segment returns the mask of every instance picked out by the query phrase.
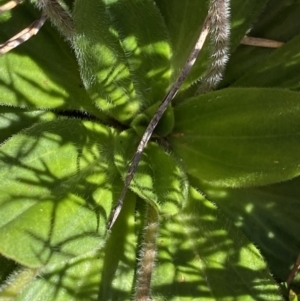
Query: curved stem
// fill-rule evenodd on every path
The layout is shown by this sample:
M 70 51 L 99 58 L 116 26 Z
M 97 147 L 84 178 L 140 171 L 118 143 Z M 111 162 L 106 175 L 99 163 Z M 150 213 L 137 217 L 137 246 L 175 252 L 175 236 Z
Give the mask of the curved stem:
M 139 164 L 142 154 L 152 134 L 163 114 L 177 93 L 180 87 L 188 75 L 197 58 L 199 53 L 202 48 L 208 34 L 209 30 L 209 16 L 207 16 L 205 20 L 201 31 L 197 41 L 193 49 L 180 74 L 173 85 L 169 91 L 163 99 L 156 113 L 153 117 L 146 129 L 141 139 L 136 152 L 131 162 L 131 164 L 125 178 L 125 183 L 120 197 L 117 203 L 110 216 L 108 224 L 108 229 L 111 229 L 121 211 L 123 204 L 124 199 L 127 191 Z
M 140 253 L 137 275 L 135 290 L 135 301 L 150 301 L 150 293 L 151 279 L 153 271 L 155 265 L 156 255 L 156 245 L 159 223 L 159 219 L 158 214 L 154 208 L 148 204 L 147 205 L 146 220 L 144 229 L 142 247 Z
M 35 21 L 26 28 L 14 36 L 4 43 L 0 45 L 0 56 L 4 54 L 17 47 L 29 39 L 34 35 L 36 35 L 47 19 L 47 18 L 48 17 L 43 14 L 40 18 Z
M 24 0 L 12 0 L 0 6 L 0 14 L 1 14 L 7 11 L 12 9 Z

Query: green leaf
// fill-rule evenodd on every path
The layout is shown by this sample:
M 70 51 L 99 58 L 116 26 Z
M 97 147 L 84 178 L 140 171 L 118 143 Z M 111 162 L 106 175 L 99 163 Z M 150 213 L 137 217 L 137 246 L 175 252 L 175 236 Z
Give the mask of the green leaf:
M 168 215 L 176 213 L 181 209 L 185 202 L 187 197 L 188 182 L 184 173 L 173 157 L 162 150 L 157 144 L 150 142 L 143 153 L 141 160 L 130 186 L 131 189 L 142 198 L 147 201 L 159 211 L 163 215 Z M 122 177 L 125 178 L 125 177 L 139 141 L 139 137 L 131 130 L 128 130 L 121 133 L 116 140 L 115 145 L 115 163 Z
M 170 41 L 172 48 L 172 54 L 171 63 L 173 74 L 173 81 L 178 76 L 180 71 L 185 63 L 195 44 L 201 30 L 205 18 L 207 14 L 208 8 L 206 1 L 199 2 L 198 0 L 180 1 L 181 2 L 165 0 L 155 0 L 156 3 L 164 19 L 170 37 Z M 204 71 L 203 66 L 200 74 Z M 206 56 L 208 56 L 207 49 L 206 50 Z
M 117 199 L 123 185 L 113 162 L 114 130 L 92 122 L 83 122 L 79 120 L 60 119 L 55 121 L 40 123 L 16 135 L 5 143 L 0 149 L 0 177 L 1 181 L 0 192 L 0 238 L 1 242 L 0 251 L 5 256 L 30 267 L 38 267 L 66 260 L 78 256 L 103 245 L 106 232 L 107 217 L 110 213 L 113 201 Z
M 137 2 L 125 0 L 119 1 L 94 1 L 75 0 L 74 19 L 76 34 L 74 45 L 80 67 L 82 79 L 89 94 L 98 108 L 122 122 L 128 123 L 137 113 L 162 99 L 169 85 L 170 71 L 170 50 L 167 33 L 162 19 L 157 8 L 151 0 L 146 0 Z
M 119 301 L 130 300 L 132 293 L 132 286 L 134 275 L 136 247 L 135 222 L 134 214 L 136 198 L 131 192 L 125 203 L 122 211 L 108 239 L 106 244 L 102 249 L 68 261 L 67 263 L 60 263 L 44 269 L 40 271 L 41 275 L 35 280 L 31 282 L 15 300 L 50 301 L 56 300 L 57 301 L 108 300 Z
M 244 301 L 282 300 L 278 287 L 267 269 L 264 261 L 256 248 L 246 237 L 209 202 L 202 197 L 195 189 L 191 189 L 188 205 L 185 209 L 170 219 L 162 221 L 158 242 L 158 262 L 152 282 L 152 296 L 154 300 L 186 301 L 191 300 L 209 300 Z
M 268 264 L 269 268 L 274 276 L 280 283 L 286 281 L 291 268 L 295 262 L 299 252 L 300 239 L 299 234 L 300 196 L 300 178 L 298 177 L 292 180 L 264 187 L 255 188 L 233 189 L 216 187 L 199 182 L 196 184 L 205 194 L 208 199 L 212 201 L 245 233 L 247 237 L 257 245 Z
M 0 120 L 0 143 L 4 142 L 4 141 L 20 131 L 21 130 L 26 128 L 38 122 L 43 121 L 50 120 L 54 119 L 55 115 L 53 112 L 46 111 L 32 110 L 13 107 L 4 106 L 0 106 L 0 113 L 1 111 Z
M 157 103 L 153 105 L 147 109 L 142 113 L 137 115 L 133 120 L 130 125 L 130 127 L 134 129 L 139 136 L 142 137 L 148 125 L 152 118 L 155 114 L 161 102 L 157 102 Z M 175 123 L 174 116 L 173 108 L 170 104 L 167 108 L 167 109 L 159 121 L 155 129 L 154 130 L 153 134 L 162 137 L 169 135 L 172 131 L 174 127 L 174 121 Z
M 1 286 L 0 295 L 0 297 L 1 301 L 8 301 L 15 300 L 15 299 L 30 282 L 36 277 L 38 273 L 38 269 L 22 268 L 18 268 L 7 278 L 7 282 Z
M 238 88 L 236 89 L 226 89 L 192 98 L 177 106 L 174 111 L 176 124 L 174 131 L 169 140 L 174 151 L 182 160 L 183 165 L 189 173 L 197 178 L 215 185 L 237 187 L 269 184 L 290 179 L 300 174 L 300 161 L 298 153 L 299 147 L 299 127 L 300 93 L 285 90 L 273 89 Z
M 251 35 L 259 37 L 277 40 L 281 41 L 286 42 L 294 37 L 299 34 L 300 19 L 298 18 L 300 10 L 300 0 L 287 0 L 283 2 L 280 0 L 269 0 L 266 6 L 257 22 L 251 31 Z
M 70 46 L 63 40 L 58 32 L 47 22 L 37 35 L 10 52 L 0 57 L 0 102 L 12 106 L 26 107 L 38 109 L 44 108 L 59 109 L 85 110 L 97 116 L 102 116 L 101 112 L 96 109 L 83 87 L 81 81 L 76 60 Z M 12 10 L 0 16 L 1 29 L 0 36 L 1 42 L 4 42 L 29 25 L 39 17 L 40 13 L 29 3 L 26 1 Z
M 0 285 L 1 289 L 3 285 L 4 284 L 6 279 L 15 271 L 18 265 L 13 261 L 6 258 L 0 255 L 0 267 L 1 265 L 0 274 Z
M 294 90 L 300 90 L 299 76 L 299 72 L 298 74 L 300 64 L 299 51 L 300 40 L 300 36 L 298 35 L 282 47 L 278 49 L 271 54 L 264 60 L 252 68 L 243 76 L 236 81 L 232 86 L 251 87 L 267 87 L 288 88 Z
M 284 1 L 278 0 L 269 0 L 265 8 L 249 33 L 247 33 L 249 36 L 274 40 L 285 42 L 288 42 L 299 34 L 300 19 L 298 18 L 300 11 L 300 0 L 288 0 Z M 270 64 L 269 55 L 275 51 L 278 53 L 275 49 L 240 45 L 233 54 L 232 54 L 227 66 L 224 78 L 221 84 L 222 87 L 227 87 L 244 75 L 251 71 L 252 66 L 256 70 L 262 66 L 267 59 Z M 293 57 L 287 58 L 283 64 L 284 68 L 277 70 L 284 79 L 285 68 L 288 68 L 289 72 L 294 68 L 288 63 L 295 62 L 296 58 L 294 55 Z M 286 56 L 289 51 L 285 48 L 286 51 L 284 55 Z M 280 84 L 281 87 L 284 82 L 284 80 Z M 244 82 L 243 86 L 245 85 L 250 86 Z M 280 58 L 277 56 L 276 60 Z

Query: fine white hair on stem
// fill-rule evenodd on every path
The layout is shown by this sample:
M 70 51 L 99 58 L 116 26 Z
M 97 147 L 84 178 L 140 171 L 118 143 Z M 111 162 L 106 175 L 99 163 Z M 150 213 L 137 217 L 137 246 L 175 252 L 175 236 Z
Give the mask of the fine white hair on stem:
M 229 39 L 230 33 L 230 0 L 210 0 L 209 5 L 209 10 L 208 14 L 209 18 L 210 36 L 212 47 L 212 51 L 209 66 L 207 71 L 202 80 L 197 92 L 197 94 L 209 92 L 215 88 L 222 78 L 228 58 Z
M 73 36 L 74 32 L 73 20 L 72 20 L 71 16 L 67 10 L 61 6 L 59 2 L 56 0 L 38 0 L 37 3 L 37 7 L 43 11 L 43 12 L 60 31 L 64 36 L 66 39 L 71 40 Z
M 142 240 L 143 239 L 139 260 L 137 274 L 135 289 L 135 301 L 147 301 L 151 300 L 150 296 L 151 290 L 150 291 L 152 273 L 155 265 L 156 255 L 157 252 L 156 247 L 159 223 L 159 219 L 158 214 L 154 208 L 147 204 L 147 208 L 145 224 Z

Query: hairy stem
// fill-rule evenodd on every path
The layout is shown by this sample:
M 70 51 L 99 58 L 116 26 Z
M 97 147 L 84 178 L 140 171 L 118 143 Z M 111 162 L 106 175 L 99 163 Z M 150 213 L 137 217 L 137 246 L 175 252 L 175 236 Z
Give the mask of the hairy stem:
M 156 245 L 158 230 L 159 223 L 159 219 L 158 214 L 154 208 L 147 204 L 147 208 L 145 228 L 144 229 L 142 247 L 140 253 L 137 275 L 135 290 L 135 301 L 150 301 L 150 289 L 152 273 L 155 265 L 156 253 Z
M 215 88 L 222 78 L 228 58 L 228 50 L 230 31 L 230 23 L 229 19 L 230 15 L 230 9 L 229 5 L 231 0 L 210 0 L 210 6 L 208 14 L 209 18 L 210 36 L 212 47 L 211 59 L 208 70 L 204 76 L 200 85 L 198 89 L 197 94 L 201 93 L 205 93 L 211 91 Z
M 43 12 L 60 31 L 64 36 L 66 39 L 71 40 L 74 34 L 74 30 L 73 21 L 68 11 L 63 8 L 59 3 L 57 0 L 38 0 L 37 3 L 37 7 L 43 11 Z

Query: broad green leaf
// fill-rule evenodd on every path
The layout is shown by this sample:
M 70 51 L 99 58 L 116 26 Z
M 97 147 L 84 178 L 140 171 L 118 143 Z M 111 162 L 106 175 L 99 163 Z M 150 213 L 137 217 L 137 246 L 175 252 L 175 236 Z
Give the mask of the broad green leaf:
M 236 50 L 231 56 L 227 65 L 226 68 L 223 80 L 220 83 L 219 88 L 225 88 L 235 83 L 235 81 L 242 77 L 250 71 L 252 67 L 263 62 L 267 59 L 269 55 L 273 53 L 275 50 L 274 48 L 254 47 L 255 46 L 240 45 Z
M 113 201 L 117 199 L 122 186 L 117 170 L 114 168 L 113 157 L 114 131 L 96 123 L 77 120 L 60 119 L 55 121 L 40 123 L 24 131 L 8 140 L 0 149 L 0 196 L 0 251 L 3 255 L 29 267 L 38 267 L 70 259 L 103 245 L 106 232 L 107 217 L 110 213 Z
M 24 106 L 36 109 L 46 108 L 59 109 L 85 110 L 93 114 L 101 117 L 102 115 L 100 111 L 96 109 L 83 87 L 81 81 L 75 56 L 70 47 L 62 38 L 58 32 L 47 21 L 37 35 L 10 52 L 0 57 L 0 103 L 15 106 L 24 107 Z M 1 31 L 0 34 L 1 44 L 28 26 L 38 18 L 41 14 L 27 1 L 25 1 L 12 10 L 0 16 Z
M 259 37 L 277 40 L 281 41 L 286 42 L 294 37 L 299 34 L 299 30 L 300 21 L 298 17 L 300 10 L 300 0 L 286 0 L 283 2 L 280 0 L 269 0 L 262 13 L 255 25 L 251 31 L 251 35 Z
M 188 204 L 185 209 L 173 217 L 162 222 L 158 240 L 158 262 L 152 282 L 152 299 L 159 301 L 163 300 L 178 301 L 201 300 L 244 301 L 283 300 L 276 284 L 272 278 L 257 248 L 228 220 L 209 202 L 195 190 L 191 188 Z
M 282 47 L 278 49 L 271 54 L 263 61 L 256 65 L 243 76 L 236 81 L 232 86 L 249 87 L 263 87 L 286 88 L 294 90 L 300 90 L 299 76 L 299 72 L 300 60 L 299 54 L 300 36 L 298 35 Z
M 121 122 L 128 123 L 137 113 L 162 99 L 169 85 L 170 71 L 169 63 L 170 51 L 166 30 L 162 19 L 157 8 L 151 0 L 146 0 L 137 2 L 128 0 L 114 1 L 95 0 L 91 1 L 75 0 L 74 18 L 76 33 L 74 44 L 81 72 L 82 79 L 89 94 L 99 109 L 114 117 Z
M 178 76 L 180 71 L 185 63 L 195 44 L 200 32 L 208 10 L 208 6 L 206 1 L 191 0 L 187 1 L 154 0 L 156 3 L 163 17 L 170 36 L 170 41 L 172 48 L 172 54 L 171 63 L 173 74 L 173 81 Z M 208 52 L 206 48 L 205 58 L 208 58 Z M 204 72 L 203 67 L 200 74 Z M 206 63 L 202 62 L 203 63 L 206 67 Z
M 185 175 L 182 169 L 177 163 L 172 156 L 163 151 L 157 144 L 150 142 L 145 150 L 143 154 L 137 170 L 131 183 L 130 188 L 142 198 L 149 202 L 153 206 L 163 215 L 170 215 L 179 211 L 185 203 L 187 196 L 188 183 Z M 115 163 L 122 177 L 125 178 L 125 177 L 139 141 L 139 137 L 131 130 L 128 130 L 121 133 L 116 140 L 115 145 Z
M 25 109 L 20 108 L 16 107 L 0 106 L 0 110 L 1 114 L 0 117 L 0 143 L 4 142 L 4 141 L 20 131 L 21 130 L 26 128 L 32 125 L 37 122 L 48 120 L 51 120 L 55 118 L 55 114 L 53 112 Z
M 276 89 L 236 88 L 238 89 L 226 89 L 192 98 L 177 106 L 174 111 L 176 124 L 174 132 L 170 137 L 169 141 L 175 153 L 181 160 L 188 173 L 204 181 L 215 185 L 237 187 L 246 186 L 263 185 L 286 180 L 296 177 L 300 172 L 300 161 L 298 152 L 300 145 L 299 135 L 300 121 L 299 117 L 300 105 L 300 93 Z
M 177 76 L 182 68 L 193 48 L 201 30 L 203 23 L 208 11 L 208 5 L 207 1 L 200 1 L 196 0 L 182 1 L 155 0 L 162 14 L 169 32 L 173 54 L 171 63 L 173 72 L 173 79 Z M 245 33 L 249 30 L 268 0 L 255 0 L 249 1 L 239 0 L 231 1 L 231 21 L 230 52 L 233 52 L 240 42 Z M 204 48 L 201 52 L 190 74 L 184 83 L 181 89 L 183 91 L 189 87 L 203 76 L 205 71 L 208 66 L 209 56 L 209 43 L 206 41 Z M 194 88 L 192 90 L 189 95 L 193 95 Z
M 247 33 L 249 36 L 274 40 L 278 41 L 287 42 L 296 37 L 299 33 L 300 19 L 298 18 L 300 11 L 300 0 L 287 0 L 283 1 L 279 0 L 269 0 L 265 8 L 249 33 Z M 262 66 L 267 58 L 270 63 L 269 55 L 273 53 L 276 49 L 241 45 L 240 45 L 231 56 L 221 86 L 226 87 L 234 82 L 244 75 L 248 74 L 253 66 L 256 71 L 258 66 Z M 285 70 L 286 66 L 290 72 L 292 60 L 295 63 L 296 56 L 288 58 L 286 57 L 283 65 L 284 69 L 278 70 L 273 70 L 279 72 L 284 79 L 283 71 L 286 75 Z M 245 81 L 243 84 L 249 86 Z M 281 87 L 284 80 L 280 83 Z
M 230 1 L 231 8 L 230 11 L 231 18 L 230 19 L 231 23 L 230 44 L 230 48 L 231 54 L 239 45 L 241 40 L 253 26 L 253 23 L 257 22 L 260 17 L 261 13 L 263 13 L 265 9 L 266 5 L 270 0 L 266 0 L 260 1 L 259 0 L 251 1 L 236 0 L 234 1 Z
M 285 282 L 290 271 L 295 262 L 300 250 L 299 224 L 300 206 L 300 178 L 298 177 L 292 180 L 264 187 L 255 188 L 233 189 L 216 187 L 198 182 L 196 185 L 204 192 L 207 198 L 215 203 L 247 236 L 252 241 L 258 246 L 275 278 L 280 282 Z
M 131 192 L 129 198 L 127 198 L 122 211 L 112 230 L 105 246 L 100 250 L 72 259 L 66 263 L 60 263 L 44 269 L 40 271 L 41 275 L 37 279 L 32 281 L 15 300 L 48 301 L 66 301 L 101 300 L 122 301 L 131 299 L 132 291 L 132 286 L 135 268 L 136 241 L 134 216 L 135 204 L 135 197 Z

